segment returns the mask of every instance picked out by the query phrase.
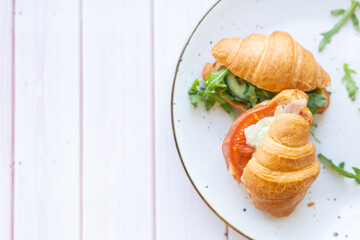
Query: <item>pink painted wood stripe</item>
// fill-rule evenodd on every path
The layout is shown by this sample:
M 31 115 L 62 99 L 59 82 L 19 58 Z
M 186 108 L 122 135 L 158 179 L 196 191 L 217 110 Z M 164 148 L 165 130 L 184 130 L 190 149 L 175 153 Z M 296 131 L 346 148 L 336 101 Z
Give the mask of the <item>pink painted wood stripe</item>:
M 14 238 L 14 202 L 15 198 L 14 194 L 15 174 L 15 0 L 12 0 L 12 6 L 11 37 L 12 38 L 11 49 L 11 85 L 11 217 L 10 221 L 11 221 L 10 225 L 11 227 L 10 232 L 10 236 L 11 240 L 15 239 Z
M 150 44 L 151 52 L 150 57 L 151 57 L 150 61 L 151 65 L 151 95 L 150 93 L 151 99 L 151 126 L 152 132 L 151 130 L 152 152 L 152 202 L 152 212 L 153 220 L 152 218 L 153 236 L 153 240 L 156 240 L 156 178 L 155 155 L 155 67 L 154 60 L 155 62 L 154 49 L 154 0 L 151 0 L 150 5 L 150 35 L 151 33 L 150 39 L 151 43 Z
M 154 0 L 151 0 L 150 5 L 150 41 L 150 47 L 151 51 L 150 55 L 151 59 L 150 58 L 151 68 L 151 90 L 150 88 L 151 94 L 150 93 L 151 101 L 151 131 L 152 153 L 152 202 L 152 213 L 153 217 L 152 221 L 153 233 L 153 240 L 157 239 L 156 238 L 156 180 L 155 176 L 156 172 L 155 163 L 155 62 L 154 64 L 155 59 L 154 46 L 155 48 L 154 37 L 155 39 L 154 32 Z
M 79 136 L 79 174 L 79 185 L 80 183 L 79 189 L 80 193 L 79 194 L 79 239 L 82 240 L 83 238 L 83 1 L 79 0 Z
M 79 184 L 80 184 L 79 189 L 79 229 L 79 239 L 83 240 L 83 80 L 84 82 L 83 75 L 83 1 L 79 0 L 79 136 L 79 177 L 80 175 Z M 16 5 L 15 0 L 12 0 L 12 56 L 11 62 L 12 66 L 11 75 L 11 120 L 12 118 L 11 131 L 11 190 L 11 240 L 14 240 L 14 207 L 15 197 L 14 193 L 15 187 L 15 168 L 14 170 L 15 162 L 15 7 Z M 154 77 L 154 1 L 152 0 L 150 6 L 151 50 L 151 126 L 152 130 L 151 134 L 152 146 L 152 195 L 153 203 L 152 201 L 153 229 L 153 239 L 156 240 L 156 212 L 155 208 L 156 204 L 155 173 L 155 116 Z

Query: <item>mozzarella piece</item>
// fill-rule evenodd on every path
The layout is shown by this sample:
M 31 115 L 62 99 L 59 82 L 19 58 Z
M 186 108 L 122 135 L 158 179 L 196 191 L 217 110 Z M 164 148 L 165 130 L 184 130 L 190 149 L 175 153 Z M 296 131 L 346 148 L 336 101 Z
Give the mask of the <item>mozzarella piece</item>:
M 266 117 L 257 122 L 257 123 L 246 128 L 244 131 L 246 138 L 246 143 L 256 149 L 259 147 L 263 140 L 266 136 L 270 126 L 273 121 L 275 117 Z
M 288 113 L 299 114 L 300 111 L 306 107 L 307 101 L 306 99 L 301 99 L 299 100 L 295 100 L 291 102 L 285 106 L 278 106 L 275 111 L 275 117 L 270 117 L 264 118 L 257 122 L 257 123 L 246 128 L 244 131 L 246 138 L 246 143 L 256 149 L 259 147 L 263 140 L 266 136 L 270 126 L 276 116 L 278 116 L 284 113 Z

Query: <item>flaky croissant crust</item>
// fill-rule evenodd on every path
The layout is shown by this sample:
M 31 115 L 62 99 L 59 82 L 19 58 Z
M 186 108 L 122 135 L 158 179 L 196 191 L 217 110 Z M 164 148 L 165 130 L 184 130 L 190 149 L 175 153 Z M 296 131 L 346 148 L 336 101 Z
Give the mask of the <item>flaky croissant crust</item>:
M 282 217 L 287 216 L 294 211 L 298 203 L 302 200 L 311 184 L 316 180 L 320 170 L 320 166 L 316 158 L 314 145 L 310 141 L 310 122 L 299 115 L 284 113 L 274 119 L 271 125 L 267 136 L 257 150 L 245 168 L 242 179 L 254 205 L 259 209 L 275 217 Z
M 218 63 L 227 67 L 234 74 L 250 82 L 261 89 L 276 92 L 287 89 L 299 89 L 303 91 L 309 91 L 318 88 L 322 88 L 330 85 L 330 77 L 324 70 L 315 60 L 311 52 L 307 51 L 301 46 L 286 32 L 277 31 L 269 35 L 252 34 L 244 39 L 238 38 L 231 38 L 223 39 L 212 48 L 212 54 Z

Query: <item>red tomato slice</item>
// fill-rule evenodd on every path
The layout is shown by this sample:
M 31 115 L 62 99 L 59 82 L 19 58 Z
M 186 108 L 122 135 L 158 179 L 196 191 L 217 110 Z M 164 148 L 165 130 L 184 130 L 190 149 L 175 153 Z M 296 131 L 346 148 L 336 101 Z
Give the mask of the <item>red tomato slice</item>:
M 232 125 L 224 140 L 222 147 L 223 154 L 225 158 L 228 170 L 229 170 L 230 164 L 234 167 L 235 171 L 234 177 L 240 184 L 243 170 L 248 162 L 251 158 L 253 153 L 255 150 L 254 148 L 246 144 L 246 137 L 244 131 L 244 129 L 251 125 L 255 124 L 262 118 L 274 116 L 275 110 L 278 104 L 276 103 L 269 104 L 259 105 L 245 112 L 236 119 Z

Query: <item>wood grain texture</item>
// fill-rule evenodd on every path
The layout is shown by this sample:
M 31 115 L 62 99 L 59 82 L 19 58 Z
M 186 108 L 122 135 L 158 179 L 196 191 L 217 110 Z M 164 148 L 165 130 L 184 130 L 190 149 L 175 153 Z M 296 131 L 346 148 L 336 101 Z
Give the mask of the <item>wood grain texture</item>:
M 57 1 L 36 0 L 38 1 L 16 1 L 16 8 L 15 75 L 15 89 L 16 93 L 15 106 L 15 201 L 14 205 L 15 213 L 15 239 L 58 240 L 65 240 L 79 239 L 79 6 L 78 1 L 67 0 Z
M 191 33 L 200 19 L 206 12 L 216 1 L 189 1 L 176 1 L 156 0 L 154 9 L 155 49 L 155 130 L 156 150 L 155 154 L 156 158 L 156 227 L 157 239 L 161 240 L 170 239 L 174 240 L 193 239 L 226 239 L 226 228 L 224 223 L 207 207 L 193 187 L 188 179 L 178 156 L 174 143 L 171 125 L 170 103 L 171 89 L 177 62 L 183 47 Z
M 0 39 L 0 120 L 0 193 L 0 238 L 5 240 L 10 239 L 12 230 L 11 231 L 12 223 L 12 186 L 12 117 L 12 56 L 12 13 L 13 9 L 11 0 L 6 0 L 4 1 L 0 1 L 0 17 L 1 15 L 0 27 L 2 35 Z
M 83 6 L 83 13 L 84 89 L 84 115 L 83 198 L 84 239 L 140 239 L 144 240 L 153 239 L 153 183 L 152 178 L 153 170 L 151 83 L 151 62 L 150 1 L 85 0 Z
M 12 82 L 12 0 L 2 0 L 0 4 L 0 27 L 2 34 L 0 41 L 0 189 L 0 240 L 14 240 L 137 239 L 145 240 L 222 239 L 245 239 L 230 229 L 227 237 L 227 227 L 203 202 L 189 181 L 179 159 L 173 139 L 170 117 L 170 99 L 172 82 L 178 58 L 187 39 L 199 20 L 217 0 L 185 1 L 154 0 L 150 1 L 83 0 L 82 8 L 79 0 L 46 0 L 16 1 L 15 12 L 15 78 Z M 12 112 L 15 108 L 14 165 L 12 169 Z M 12 239 L 12 205 L 14 209 L 14 236 Z M 12 86 L 15 82 L 15 98 L 12 102 Z M 14 170 L 15 182 L 12 188 L 12 170 Z M 80 162 L 83 150 L 82 170 Z M 10 199 L 13 190 L 15 199 Z

